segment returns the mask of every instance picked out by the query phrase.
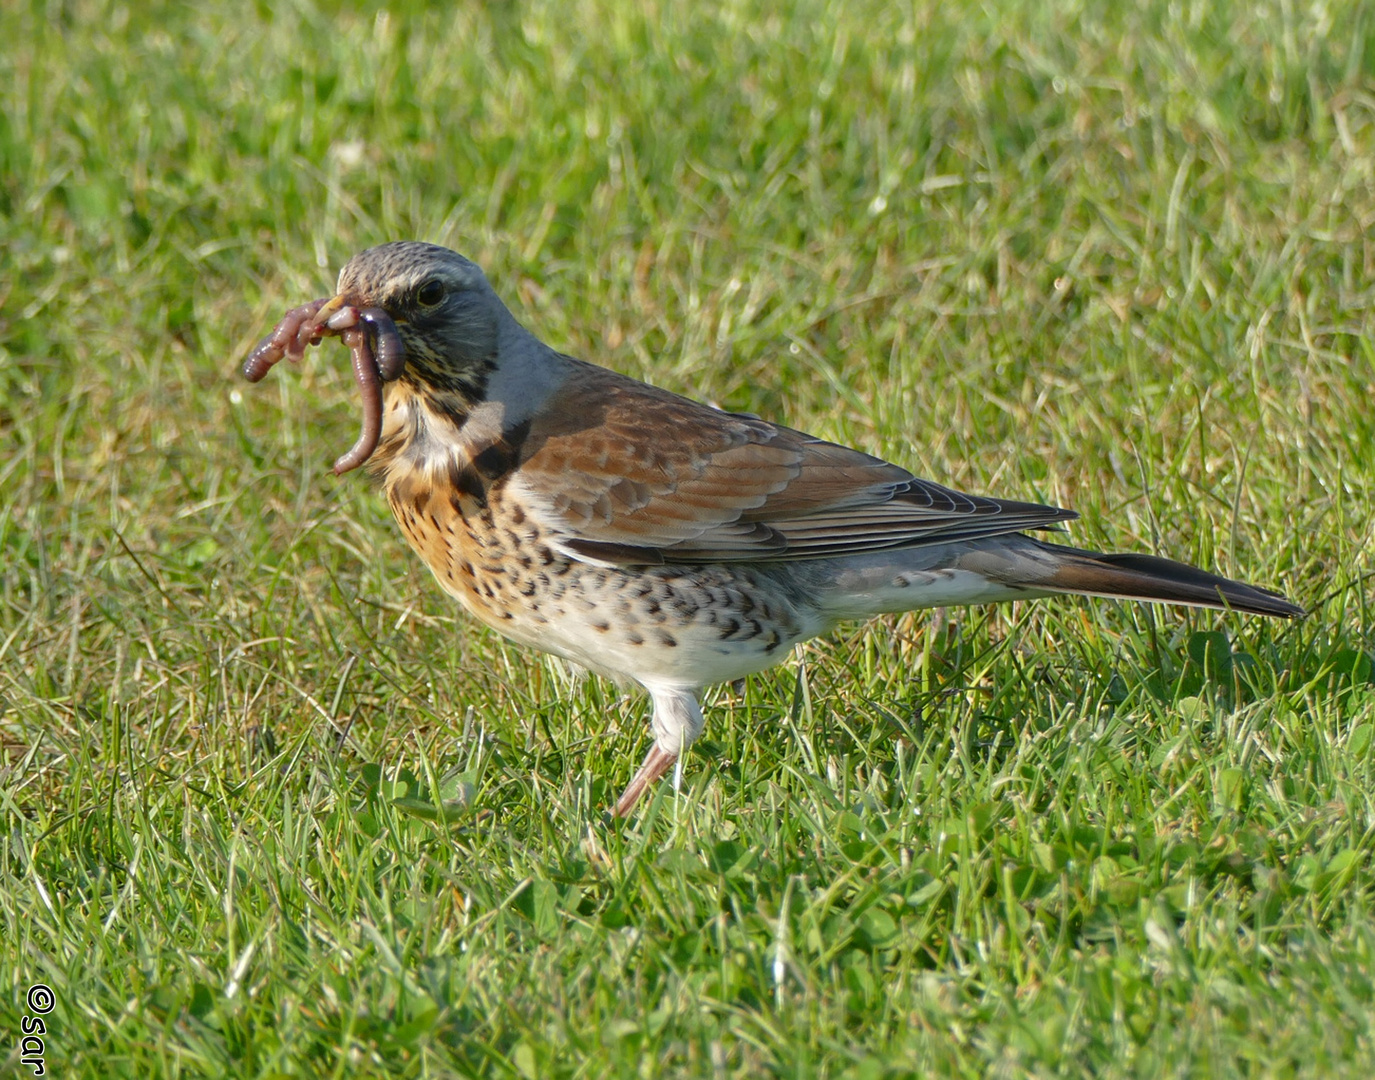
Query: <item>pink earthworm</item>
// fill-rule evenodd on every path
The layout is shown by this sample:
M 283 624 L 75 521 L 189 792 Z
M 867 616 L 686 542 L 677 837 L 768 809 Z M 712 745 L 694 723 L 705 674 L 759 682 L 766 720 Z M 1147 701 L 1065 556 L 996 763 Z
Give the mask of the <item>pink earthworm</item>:
M 333 472 L 338 476 L 365 463 L 375 450 L 380 437 L 382 418 L 381 384 L 399 377 L 404 367 L 405 347 L 393 319 L 383 308 L 342 307 L 322 323 L 315 320 L 328 301 L 321 299 L 290 309 L 269 335 L 252 350 L 242 366 L 243 374 L 250 382 L 260 381 L 284 356 L 298 362 L 309 345 L 317 343 L 326 336 L 338 335 L 351 352 L 354 375 L 362 397 L 363 417 L 362 427 L 356 443 L 333 463 Z
M 333 463 L 333 471 L 336 476 L 358 467 L 368 460 L 376 448 L 380 437 L 382 422 L 382 402 L 380 372 L 372 351 L 368 333 L 360 327 L 356 326 L 342 330 L 341 339 L 351 350 L 354 374 L 362 397 L 363 419 L 361 431 L 353 447 Z
M 404 366 L 405 356 L 404 344 L 391 317 L 384 309 L 374 307 L 358 309 L 356 318 L 370 327 L 376 339 L 375 355 L 378 371 L 383 382 L 390 382 L 399 377 Z
M 269 335 L 260 341 L 245 360 L 242 370 L 245 377 L 252 382 L 260 381 L 275 364 L 289 354 L 293 360 L 299 361 L 308 345 L 321 339 L 327 331 L 326 327 L 314 323 L 315 316 L 326 303 L 326 299 L 319 299 L 289 310 Z

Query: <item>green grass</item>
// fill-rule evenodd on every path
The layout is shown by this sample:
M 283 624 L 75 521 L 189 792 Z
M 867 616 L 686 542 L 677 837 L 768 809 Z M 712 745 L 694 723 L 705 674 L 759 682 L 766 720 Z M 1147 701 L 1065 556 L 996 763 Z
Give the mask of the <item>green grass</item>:
M 0 11 L 0 667 L 0 1072 L 29 1075 L 18 1048 L 28 986 L 52 986 L 45 1065 L 59 1076 L 1368 1076 L 1375 1072 L 1375 620 L 1371 608 L 1375 353 L 1375 7 L 1356 3 L 879 3 L 495 2 L 441 15 L 412 2 L 360 13 L 299 1 L 279 8 L 12 3 Z M 883 620 L 807 645 L 790 664 L 715 693 L 680 796 L 667 789 L 628 824 L 602 815 L 645 751 L 646 702 L 505 643 L 461 616 L 408 551 L 368 483 L 327 469 L 356 434 L 357 406 L 343 350 L 324 347 L 255 388 L 236 379 L 238 359 L 287 306 L 327 293 L 340 264 L 367 244 L 409 236 L 450 244 L 480 261 L 517 315 L 554 346 L 689 394 L 855 444 L 958 487 L 1076 507 L 1075 543 L 1165 553 L 1285 590 L 1313 611 L 1299 624 L 1074 599 Z

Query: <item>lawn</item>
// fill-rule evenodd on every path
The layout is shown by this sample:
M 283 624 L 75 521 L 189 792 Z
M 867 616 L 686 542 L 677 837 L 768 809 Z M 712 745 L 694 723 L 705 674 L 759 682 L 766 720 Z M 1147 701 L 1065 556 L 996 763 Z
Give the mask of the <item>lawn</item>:
M 62 1077 L 1375 1076 L 1375 407 L 1375 10 L 1369 3 L 988 3 L 508 0 L 459 7 L 58 3 L 0 5 L 0 806 L 0 1074 L 33 1075 L 31 985 L 50 987 L 42 1066 Z M 345 351 L 332 343 L 250 387 L 236 366 L 286 307 L 326 294 L 351 253 L 400 237 L 439 241 L 476 259 L 520 319 L 555 347 L 678 391 L 864 448 L 956 488 L 1077 508 L 1071 543 L 1171 555 L 1284 591 L 1312 612 L 1299 623 L 1074 598 L 883 619 L 805 645 L 786 665 L 708 694 L 708 725 L 683 774 L 626 823 L 604 813 L 647 749 L 645 698 L 507 643 L 462 615 L 410 553 L 368 479 L 328 471 L 356 436 L 359 410 Z

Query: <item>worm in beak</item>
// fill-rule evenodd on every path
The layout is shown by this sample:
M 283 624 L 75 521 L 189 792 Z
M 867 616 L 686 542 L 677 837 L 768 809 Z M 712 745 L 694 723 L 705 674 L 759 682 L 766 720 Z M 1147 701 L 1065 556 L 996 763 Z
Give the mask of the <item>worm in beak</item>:
M 333 471 L 337 476 L 363 465 L 376 449 L 382 426 L 382 383 L 397 379 L 405 366 L 405 346 L 393 320 L 384 309 L 373 307 L 360 309 L 346 303 L 341 295 L 329 300 L 319 299 L 289 310 L 273 330 L 250 352 L 241 369 L 250 382 L 259 382 L 284 356 L 298 363 L 308 346 L 319 343 L 325 336 L 339 336 L 351 353 L 354 375 L 361 394 L 363 415 L 360 434 L 353 447 L 334 462 Z

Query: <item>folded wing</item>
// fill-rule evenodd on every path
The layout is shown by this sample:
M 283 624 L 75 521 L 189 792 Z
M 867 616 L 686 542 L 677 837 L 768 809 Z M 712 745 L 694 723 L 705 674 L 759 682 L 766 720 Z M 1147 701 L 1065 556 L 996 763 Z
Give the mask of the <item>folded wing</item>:
M 508 489 L 550 531 L 567 554 L 590 561 L 625 565 L 822 558 L 900 546 L 949 542 L 1042 528 L 1074 518 L 1074 512 L 1035 504 L 970 496 L 921 479 L 879 458 L 754 418 L 724 412 L 576 361 L 573 374 L 531 425 Z

